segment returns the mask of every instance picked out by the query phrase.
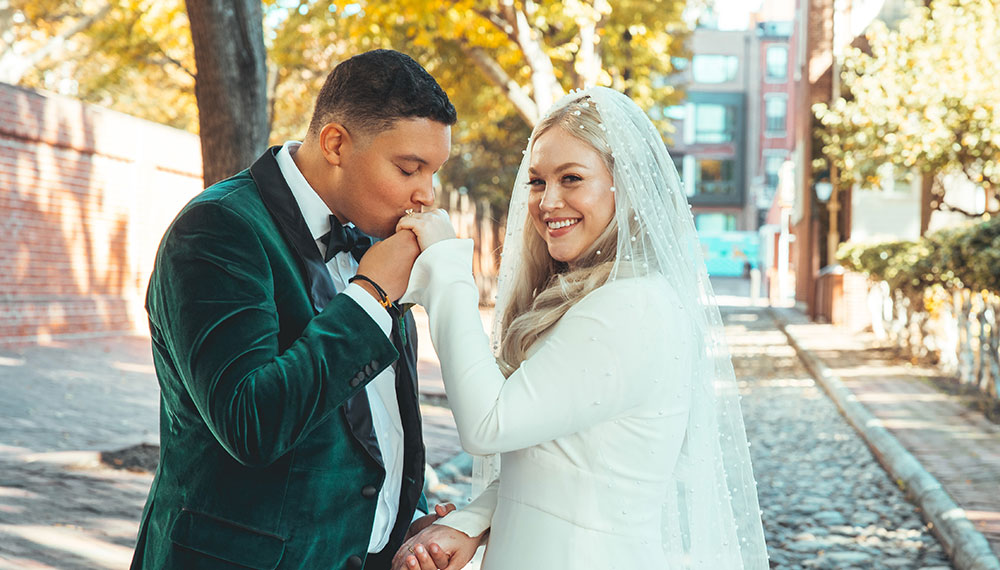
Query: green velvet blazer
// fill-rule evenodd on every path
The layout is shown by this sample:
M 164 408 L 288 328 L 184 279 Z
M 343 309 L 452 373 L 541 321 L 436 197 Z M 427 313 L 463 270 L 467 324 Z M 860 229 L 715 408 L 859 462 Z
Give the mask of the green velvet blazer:
M 398 402 L 404 429 L 404 470 L 399 515 L 386 551 L 395 552 L 417 507 L 427 511 L 422 493 L 424 460 L 416 386 L 416 334 L 394 335 L 403 355 L 349 296 L 337 295 L 323 260 L 274 159 L 279 147 L 270 148 L 247 170 L 206 189 L 182 209 L 165 234 L 158 251 L 146 299 L 155 366 L 160 386 L 160 463 L 143 513 L 132 570 L 371 568 L 385 563 L 365 564 L 377 499 L 385 475 L 364 386 L 395 361 Z

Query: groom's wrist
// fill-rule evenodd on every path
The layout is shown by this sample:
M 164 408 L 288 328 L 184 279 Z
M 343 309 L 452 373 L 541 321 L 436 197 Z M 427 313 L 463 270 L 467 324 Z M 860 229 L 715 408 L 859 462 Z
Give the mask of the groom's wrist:
M 380 301 L 381 298 L 377 290 L 369 283 L 365 281 L 357 280 L 353 282 L 360 287 L 372 296 L 376 301 Z
M 392 305 L 391 301 L 388 297 L 384 289 L 380 286 L 372 279 L 360 273 L 349 279 L 349 283 L 356 283 L 375 298 L 384 309 L 389 310 Z

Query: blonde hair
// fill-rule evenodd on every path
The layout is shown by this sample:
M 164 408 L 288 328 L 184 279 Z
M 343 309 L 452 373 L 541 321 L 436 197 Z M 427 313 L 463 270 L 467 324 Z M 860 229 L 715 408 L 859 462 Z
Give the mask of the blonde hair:
M 505 312 L 500 316 L 502 325 L 498 363 L 505 376 L 510 376 L 523 362 L 528 348 L 551 327 L 577 302 L 591 292 L 607 282 L 614 264 L 617 249 L 618 225 L 615 216 L 602 233 L 581 255 L 572 266 L 556 261 L 549 255 L 546 244 L 530 222 L 524 225 L 524 260 L 521 273 L 515 277 Z M 583 97 L 555 111 L 538 124 L 532 133 L 532 144 L 543 134 L 554 128 L 560 128 L 594 148 L 599 153 L 610 173 L 614 173 L 614 159 L 595 107 L 588 97 Z

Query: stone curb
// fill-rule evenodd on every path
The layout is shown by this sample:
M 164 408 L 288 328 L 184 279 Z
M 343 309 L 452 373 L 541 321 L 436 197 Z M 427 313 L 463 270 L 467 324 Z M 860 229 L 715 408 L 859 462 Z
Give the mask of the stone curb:
M 820 385 L 828 394 L 845 417 L 865 440 L 880 462 L 892 476 L 904 484 L 906 493 L 922 510 L 926 519 L 950 556 L 957 570 L 1000 570 L 1000 561 L 992 551 L 986 539 L 966 516 L 965 511 L 955 503 L 942 486 L 920 463 L 882 424 L 855 396 L 821 359 L 802 347 L 797 338 L 787 328 L 785 319 L 770 307 L 769 312 L 779 328 L 786 336 L 799 357 Z

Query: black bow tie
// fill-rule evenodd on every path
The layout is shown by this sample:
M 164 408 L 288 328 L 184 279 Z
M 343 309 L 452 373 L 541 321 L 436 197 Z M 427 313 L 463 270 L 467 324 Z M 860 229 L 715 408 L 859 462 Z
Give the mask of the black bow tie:
M 327 262 L 340 252 L 350 252 L 358 262 L 375 241 L 353 226 L 343 226 L 334 215 L 330 215 L 331 232 L 323 235 L 320 239 L 326 246 L 326 252 L 323 262 Z

